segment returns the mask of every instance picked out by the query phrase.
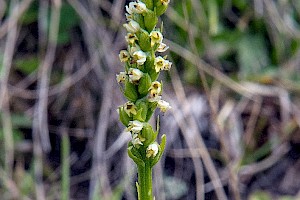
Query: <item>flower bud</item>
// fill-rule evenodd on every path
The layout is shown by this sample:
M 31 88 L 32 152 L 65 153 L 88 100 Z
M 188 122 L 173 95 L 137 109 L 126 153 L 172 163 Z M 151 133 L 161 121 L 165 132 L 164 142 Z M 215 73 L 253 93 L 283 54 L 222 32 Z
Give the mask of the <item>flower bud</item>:
M 135 33 L 139 31 L 140 30 L 140 26 L 136 21 L 132 20 L 131 19 L 128 23 L 123 25 L 126 29 L 127 31 L 131 33 Z

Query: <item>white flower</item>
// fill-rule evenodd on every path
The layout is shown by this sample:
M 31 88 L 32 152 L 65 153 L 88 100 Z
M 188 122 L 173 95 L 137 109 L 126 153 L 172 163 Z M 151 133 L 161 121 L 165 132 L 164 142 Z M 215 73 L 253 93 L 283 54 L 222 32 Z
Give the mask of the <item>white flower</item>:
M 164 68 L 165 59 L 160 56 L 159 56 L 155 58 L 154 67 L 155 65 L 155 70 L 157 73 Z
M 139 133 L 143 128 L 143 123 L 139 121 L 135 120 L 134 121 L 130 121 L 127 128 L 126 129 L 127 132 L 132 132 L 132 134 Z
M 161 42 L 159 48 L 158 46 L 157 51 L 163 53 L 161 52 L 165 52 L 168 48 L 169 50 L 169 46 L 168 46 L 164 43 Z
M 127 21 L 133 20 L 133 14 L 127 14 L 126 12 L 125 16 Z
M 143 72 L 138 69 L 134 68 L 131 68 L 128 70 L 129 80 L 131 83 L 134 83 L 140 80 L 140 79 L 143 75 Z
M 151 47 L 152 47 L 157 43 L 161 43 L 163 39 L 163 36 L 160 31 L 152 31 L 150 34 L 151 43 Z
M 121 62 L 127 62 L 129 60 L 130 56 L 129 52 L 125 50 L 121 50 L 119 54 L 119 58 Z
M 169 70 L 171 68 L 172 62 L 168 61 L 170 60 L 165 60 L 163 57 L 159 56 L 155 58 L 154 66 L 157 73 L 162 70 Z
M 158 145 L 157 143 L 153 143 L 149 145 L 146 150 L 146 157 L 148 158 L 152 157 L 153 158 L 157 155 L 159 150 Z
M 149 91 L 148 100 L 151 102 L 155 102 L 159 101 L 161 97 L 160 95 L 162 91 L 162 87 L 160 82 L 156 81 L 152 82 L 152 83 L 149 89 L 150 93 Z
M 127 24 L 123 24 L 123 25 L 126 29 L 127 31 L 131 33 L 135 33 L 139 31 L 140 30 L 140 26 L 136 21 L 132 20 L 130 20 Z
M 133 14 L 133 12 L 132 8 L 126 5 L 125 8 L 128 14 L 131 15 Z
M 131 139 L 132 144 L 136 147 L 139 147 L 139 145 L 143 145 L 142 141 L 138 136 L 138 134 L 133 134 L 132 137 L 132 141 Z
M 126 72 L 121 72 L 117 75 L 116 76 L 117 82 L 120 83 L 124 83 L 126 79 L 127 75 Z
M 151 93 L 152 92 L 159 94 L 162 92 L 162 87 L 160 82 L 156 81 L 152 82 L 152 83 L 149 89 Z
M 126 102 L 124 105 L 124 110 L 130 118 L 131 114 L 136 115 L 137 113 L 137 107 L 131 102 Z
M 150 93 L 148 97 L 148 101 L 151 102 L 159 102 L 157 101 L 161 100 L 161 96 L 158 95 L 154 93 L 152 94 Z
M 136 44 L 133 46 L 128 46 L 128 49 L 131 56 L 133 57 L 133 54 L 138 51 L 141 50 L 139 46 Z
M 165 5 L 168 5 L 170 1 L 171 0 L 160 0 L 161 3 Z
M 162 112 L 166 112 L 167 110 L 171 109 L 171 107 L 169 103 L 163 100 L 159 100 L 157 103 L 159 104 L 157 104 L 158 106 Z
M 136 51 L 133 53 L 133 55 L 134 60 L 136 60 L 137 64 L 139 65 L 143 65 L 146 60 L 147 55 L 146 54 L 146 53 L 140 50 Z
M 170 60 L 165 60 L 164 63 L 164 65 L 162 69 L 165 70 L 170 70 L 171 66 L 172 66 L 172 62 L 168 61 Z
M 125 41 L 126 39 L 127 43 L 132 44 L 134 44 L 136 40 L 138 40 L 137 36 L 135 34 L 131 33 L 127 33 L 126 37 L 125 35 Z
M 126 7 L 126 9 L 129 14 L 136 13 L 141 14 L 145 12 L 147 12 L 148 9 L 147 8 L 145 4 L 141 2 L 130 2 L 129 5 L 128 11 Z M 129 13 L 130 12 L 132 13 Z

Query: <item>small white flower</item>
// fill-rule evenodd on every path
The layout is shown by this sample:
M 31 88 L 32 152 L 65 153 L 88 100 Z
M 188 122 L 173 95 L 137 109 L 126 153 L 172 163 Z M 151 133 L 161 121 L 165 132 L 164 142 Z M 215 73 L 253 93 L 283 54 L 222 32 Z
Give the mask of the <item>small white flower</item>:
M 162 92 L 162 87 L 160 82 L 156 81 L 152 82 L 152 83 L 149 89 L 151 93 L 152 92 L 159 94 Z
M 160 95 L 162 91 L 162 87 L 160 82 L 156 81 L 152 82 L 152 83 L 149 89 L 148 100 L 151 102 L 155 102 L 159 101 L 161 97 Z
M 127 132 L 132 132 L 132 134 L 139 133 L 143 128 L 143 123 L 139 121 L 135 120 L 134 121 L 130 121 L 127 128 L 126 129 Z
M 165 60 L 163 57 L 159 56 L 155 58 L 154 67 L 155 65 L 155 70 L 157 73 L 164 68 Z
M 123 24 L 123 25 L 126 29 L 127 31 L 131 33 L 135 33 L 139 31 L 140 30 L 140 26 L 136 21 L 132 20 L 130 20 L 127 24 Z
M 134 44 L 136 40 L 138 40 L 137 36 L 135 34 L 131 33 L 127 33 L 126 37 L 125 35 L 125 41 L 126 39 L 127 43 L 132 44 Z
M 138 136 L 138 134 L 133 134 L 132 137 L 132 141 L 131 139 L 132 144 L 136 147 L 139 147 L 139 145 L 143 145 L 142 141 Z
M 159 48 L 158 46 L 157 51 L 161 53 L 164 52 L 169 49 L 169 46 L 168 46 L 164 43 L 161 42 Z
M 163 39 L 163 36 L 161 32 L 159 31 L 152 31 L 150 34 L 151 43 L 151 47 L 152 47 L 157 43 L 161 43 Z
M 141 2 L 131 2 L 129 3 L 129 7 L 128 9 L 129 11 L 134 13 L 141 14 L 145 12 L 147 12 L 148 9 L 147 8 L 145 4 Z M 126 12 L 130 13 L 128 11 Z M 131 12 L 130 14 L 132 14 Z M 126 9 L 127 11 L 127 8 Z
M 131 114 L 136 115 L 137 113 L 137 107 L 131 102 L 126 102 L 124 105 L 124 110 L 130 118 Z
M 135 51 L 133 54 L 134 61 L 135 59 L 137 63 L 139 65 L 143 65 L 146 60 L 147 55 L 146 54 L 146 53 L 140 50 L 139 51 Z
M 127 21 L 133 20 L 133 14 L 127 14 L 126 12 L 125 16 Z
M 120 83 L 124 83 L 126 79 L 127 75 L 126 72 L 121 72 L 117 75 L 116 76 L 117 82 Z
M 126 5 L 125 8 L 128 14 L 131 15 L 133 14 L 133 12 L 132 8 Z
M 129 52 L 125 50 L 121 50 L 119 54 L 119 58 L 121 62 L 127 62 L 129 60 L 130 56 Z
M 159 100 L 157 103 L 159 104 L 157 104 L 161 111 L 164 112 L 169 111 L 167 110 L 171 109 L 171 107 L 169 103 L 163 100 Z
M 134 68 L 131 68 L 128 70 L 129 80 L 131 83 L 135 83 L 140 80 L 143 75 L 143 72 L 138 69 Z
M 149 145 L 146 150 L 146 157 L 148 158 L 152 157 L 153 158 L 157 155 L 159 150 L 158 145 L 157 143 L 153 143 Z
M 172 66 L 172 62 L 168 61 L 170 60 L 165 60 L 164 63 L 164 65 L 162 69 L 165 70 L 170 70 L 171 66 Z
M 138 51 L 141 50 L 139 46 L 136 44 L 133 46 L 128 46 L 128 50 L 131 56 L 133 57 L 133 54 Z
M 151 102 L 159 102 L 157 101 L 161 100 L 161 96 L 158 95 L 154 93 L 151 94 L 151 92 L 148 96 L 148 101 Z
M 168 5 L 170 1 L 171 0 L 160 0 L 160 2 L 164 5 Z

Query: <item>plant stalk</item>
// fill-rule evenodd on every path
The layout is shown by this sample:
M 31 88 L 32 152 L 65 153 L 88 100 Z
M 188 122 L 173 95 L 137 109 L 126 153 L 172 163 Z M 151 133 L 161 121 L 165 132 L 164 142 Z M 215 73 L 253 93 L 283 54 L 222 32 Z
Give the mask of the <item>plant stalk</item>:
M 153 200 L 152 187 L 152 169 L 149 161 L 145 161 L 145 166 L 138 166 L 138 177 L 139 191 L 140 193 L 138 199 L 141 200 Z

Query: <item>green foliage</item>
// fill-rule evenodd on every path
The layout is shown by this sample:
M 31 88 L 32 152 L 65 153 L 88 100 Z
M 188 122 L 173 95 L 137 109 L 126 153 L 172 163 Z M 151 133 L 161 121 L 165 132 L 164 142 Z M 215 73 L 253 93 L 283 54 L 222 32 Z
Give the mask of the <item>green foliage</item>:
M 61 8 L 61 15 L 59 27 L 58 42 L 58 44 L 66 44 L 70 42 L 71 36 L 71 32 L 74 27 L 79 26 L 80 20 L 80 19 L 74 9 L 69 5 L 65 3 L 64 3 Z
M 15 60 L 15 64 L 16 68 L 17 69 L 24 73 L 24 74 L 28 75 L 34 72 L 38 67 L 40 63 L 40 59 L 35 56 L 34 56 L 26 58 L 26 57 Z
M 268 67 L 270 64 L 269 56 L 267 50 L 265 42 L 262 35 L 257 34 L 255 35 L 250 35 L 244 34 L 240 39 L 239 43 L 238 41 L 237 49 L 238 63 L 240 67 L 240 71 L 239 72 L 241 76 L 245 78 L 248 76 L 252 76 L 258 74 L 260 74 L 264 68 Z
M 253 193 L 252 193 L 249 198 L 249 200 L 273 200 L 274 198 L 268 193 L 264 191 L 257 191 Z M 281 200 L 296 200 L 296 199 L 290 196 L 279 196 L 281 197 L 277 197 L 276 199 Z
M 299 51 L 299 40 L 298 36 L 292 34 L 291 30 L 287 30 L 287 26 L 279 30 L 273 27 L 279 26 L 279 20 L 289 19 L 296 32 L 299 28 L 299 1 L 291 3 L 287 2 L 283 3 L 278 2 L 274 4 L 279 11 L 277 12 L 286 12 L 282 8 L 282 5 L 290 11 L 285 13 L 285 18 L 276 19 L 283 16 L 275 16 L 272 19 L 267 17 L 267 12 L 265 9 L 263 15 L 256 12 L 260 10 L 254 6 L 252 2 L 245 0 L 233 0 L 230 5 L 220 0 L 214 0 L 210 1 L 202 0 L 198 1 L 188 0 L 183 3 L 182 1 L 174 1 L 172 6 L 176 12 L 168 15 L 170 19 L 166 25 L 175 31 L 176 35 L 168 35 L 169 39 L 198 55 L 213 67 L 215 67 L 225 72 L 229 71 L 231 77 L 238 77 L 240 81 L 249 80 L 266 84 L 270 84 L 275 79 L 289 80 L 295 74 L 291 73 L 284 77 L 282 75 L 282 65 L 295 56 L 295 53 Z M 197 70 L 189 61 L 182 60 L 179 67 L 183 75 L 183 80 L 187 83 L 198 85 L 199 80 Z M 176 55 L 172 58 L 176 59 Z

